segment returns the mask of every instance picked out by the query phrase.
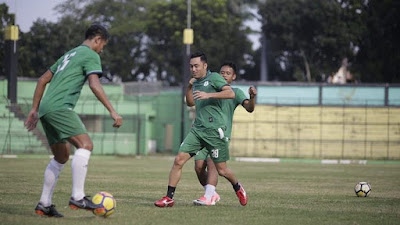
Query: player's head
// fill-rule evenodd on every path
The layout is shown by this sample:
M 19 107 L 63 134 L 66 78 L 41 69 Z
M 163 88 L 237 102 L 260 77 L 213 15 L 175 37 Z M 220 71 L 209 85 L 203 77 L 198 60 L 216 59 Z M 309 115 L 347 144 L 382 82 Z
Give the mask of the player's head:
M 233 82 L 232 81 L 236 79 L 236 65 L 232 62 L 225 62 L 221 65 L 220 70 L 220 74 L 229 84 Z
M 101 25 L 97 24 L 92 24 L 87 30 L 85 34 L 85 39 L 90 41 L 93 43 L 92 48 L 92 49 L 98 53 L 100 53 L 103 49 L 104 47 L 107 43 L 109 38 L 109 34 L 106 28 Z
M 207 72 L 207 67 L 208 67 L 207 63 L 207 59 L 206 55 L 202 52 L 196 52 L 192 54 L 190 58 L 190 68 L 192 76 L 193 77 L 197 79 L 201 78 L 206 76 Z

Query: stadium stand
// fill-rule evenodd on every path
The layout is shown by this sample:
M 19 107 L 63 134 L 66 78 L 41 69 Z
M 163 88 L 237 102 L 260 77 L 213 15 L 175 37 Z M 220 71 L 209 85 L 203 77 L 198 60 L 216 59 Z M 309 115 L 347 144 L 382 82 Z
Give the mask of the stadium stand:
M 43 146 L 43 144 L 37 137 L 33 132 L 29 132 L 25 129 L 23 120 L 20 120 L 17 116 L 18 113 L 13 112 L 13 110 L 18 110 L 8 107 L 6 101 L 4 98 L 0 102 L 0 143 L 3 143 L 0 147 L 1 153 L 4 154 L 32 153 L 47 153 L 47 148 Z

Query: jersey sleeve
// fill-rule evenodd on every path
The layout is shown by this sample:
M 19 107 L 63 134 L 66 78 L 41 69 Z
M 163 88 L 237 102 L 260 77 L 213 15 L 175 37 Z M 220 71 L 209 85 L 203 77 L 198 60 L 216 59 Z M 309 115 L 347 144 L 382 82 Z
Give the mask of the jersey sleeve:
M 97 53 L 93 52 L 94 53 L 90 54 L 89 55 L 85 61 L 83 68 L 85 75 L 87 76 L 91 74 L 95 74 L 102 75 L 103 71 L 102 70 L 100 57 Z
M 247 101 L 248 99 L 242 90 L 238 88 L 236 88 L 234 89 L 235 95 L 235 99 L 236 105 L 243 104 L 243 103 L 246 99 Z
M 211 77 L 211 80 L 212 84 L 217 91 L 221 91 L 222 87 L 226 86 L 230 86 L 229 85 L 222 76 L 221 76 L 217 73 L 213 72 L 215 73 L 212 73 L 210 79 Z
M 60 61 L 62 61 L 61 58 L 57 60 L 57 62 L 52 65 L 49 69 L 54 75 L 55 73 L 56 72 Z

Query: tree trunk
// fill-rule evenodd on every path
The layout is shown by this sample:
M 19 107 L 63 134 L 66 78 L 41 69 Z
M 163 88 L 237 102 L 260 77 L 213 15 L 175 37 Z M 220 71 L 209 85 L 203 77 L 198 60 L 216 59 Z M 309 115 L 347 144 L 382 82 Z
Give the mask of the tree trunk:
M 310 82 L 311 80 L 311 76 L 309 64 L 305 55 L 305 54 L 303 50 L 301 50 L 301 55 L 303 59 L 305 71 L 306 72 L 306 76 L 307 82 Z

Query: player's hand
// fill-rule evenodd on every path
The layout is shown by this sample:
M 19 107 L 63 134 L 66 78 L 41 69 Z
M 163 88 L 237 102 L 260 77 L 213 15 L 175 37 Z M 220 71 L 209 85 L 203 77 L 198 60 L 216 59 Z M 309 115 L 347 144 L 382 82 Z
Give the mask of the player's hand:
M 195 78 L 191 78 L 189 81 L 189 85 L 193 85 L 193 83 L 196 79 Z
M 193 94 L 193 98 L 197 100 L 204 100 L 209 98 L 208 93 L 200 91 L 194 91 Z
M 120 128 L 118 127 L 122 126 L 122 118 L 118 113 L 114 112 L 113 113 L 112 111 L 111 116 L 114 120 L 114 121 L 113 127 Z
M 38 112 L 33 110 L 32 109 L 29 113 L 27 118 L 25 122 L 25 126 L 28 130 L 29 131 L 33 130 L 36 126 L 39 119 L 38 114 Z
M 251 98 L 253 98 L 257 95 L 257 91 L 255 87 L 251 86 L 249 89 L 249 94 Z

